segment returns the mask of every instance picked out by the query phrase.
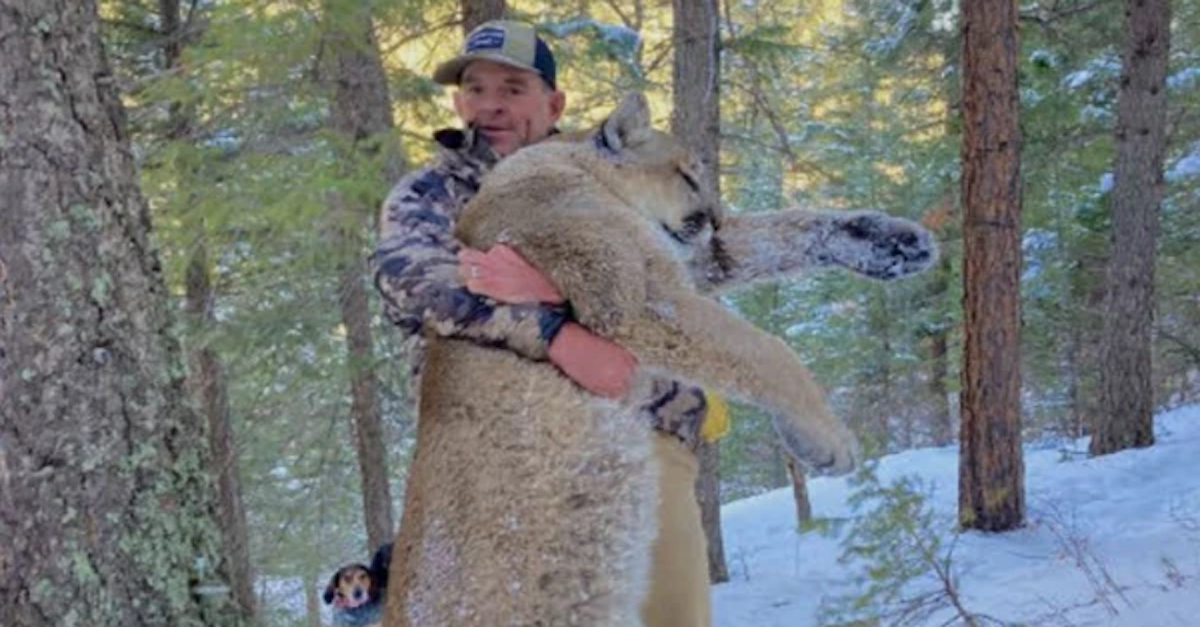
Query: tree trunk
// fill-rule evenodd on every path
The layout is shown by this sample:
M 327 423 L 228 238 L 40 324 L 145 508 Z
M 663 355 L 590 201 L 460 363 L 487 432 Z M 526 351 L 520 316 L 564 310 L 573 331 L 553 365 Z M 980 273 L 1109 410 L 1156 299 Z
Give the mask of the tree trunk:
M 707 547 L 710 583 L 720 583 L 729 581 L 729 574 L 724 553 L 720 514 L 720 447 L 718 442 L 708 443 L 701 442 L 696 453 L 699 460 L 699 473 L 696 486 L 696 496 L 700 507 L 702 523 L 707 541 Z
M 1090 233 L 1076 249 L 1076 262 L 1072 269 L 1075 276 L 1068 306 L 1073 309 L 1065 348 L 1068 373 L 1068 395 L 1071 400 L 1070 417 L 1075 437 L 1086 435 L 1100 410 L 1100 389 L 1099 372 L 1102 368 L 1101 353 L 1105 280 L 1106 253 L 1094 249 L 1100 244 L 1089 240 L 1098 239 L 1097 234 Z
M 463 0 L 461 5 L 462 13 L 462 24 L 464 32 L 468 34 L 478 26 L 489 21 L 501 19 L 505 16 L 507 9 L 505 0 Z
M 360 469 L 368 556 L 383 543 L 391 541 L 395 531 L 384 435 L 372 346 L 371 316 L 366 286 L 367 267 L 363 253 L 364 236 L 378 203 L 372 204 L 344 194 L 333 194 L 331 210 L 337 224 L 340 277 L 339 300 L 342 320 L 346 330 L 351 393 L 351 411 Z M 391 102 L 369 5 L 352 0 L 326 0 L 326 15 L 330 25 L 324 36 L 333 56 L 332 80 L 334 89 L 331 125 L 343 143 L 344 153 L 340 158 L 347 178 L 362 176 L 361 168 L 384 153 L 384 166 L 378 182 L 380 191 L 399 176 L 399 169 L 387 155 L 392 152 L 387 136 L 393 128 Z
M 169 298 L 150 238 L 148 208 L 139 191 L 122 106 L 100 41 L 96 2 L 75 0 L 0 0 L 0 181 L 0 399 L 0 616 L 5 627 L 76 625 L 232 625 L 237 621 L 220 577 L 222 542 L 214 491 L 206 472 L 208 447 L 203 420 L 187 406 L 181 349 L 172 334 Z
M 963 528 L 1000 532 L 1022 526 L 1024 516 L 1023 460 L 1021 442 L 1019 331 L 1020 226 L 1021 198 L 1019 171 L 1021 137 L 1018 122 L 1017 61 L 1018 57 L 1017 4 L 1011 0 L 981 0 L 963 3 L 963 108 L 964 122 L 962 183 L 964 212 L 964 314 L 965 318 L 961 434 L 959 518 Z
M 238 460 L 223 364 L 218 354 L 202 338 L 199 345 L 190 351 L 189 387 L 206 420 L 211 452 L 209 473 L 217 480 L 219 522 L 226 538 L 226 563 L 233 601 L 245 620 L 252 621 L 256 614 L 256 600 L 253 587 L 253 571 L 251 566 L 248 522 L 242 500 Z M 201 225 L 188 267 L 186 282 L 186 310 L 194 337 L 205 338 L 215 322 L 212 312 L 215 296 L 211 283 L 205 232 Z M 163 48 L 163 69 L 167 72 L 181 71 L 185 45 L 199 40 L 199 32 L 186 33 L 179 0 L 159 0 L 160 31 Z M 171 102 L 166 135 L 169 141 L 190 142 L 194 121 L 192 112 L 178 102 Z M 190 21 L 198 24 L 193 14 Z M 196 174 L 188 171 L 183 176 Z
M 247 515 L 242 500 L 237 449 L 227 391 L 227 381 L 223 363 L 218 354 L 202 340 L 191 352 L 190 388 L 207 422 L 211 452 L 209 471 L 217 480 L 219 522 L 226 538 L 225 556 L 233 601 L 245 620 L 252 621 L 256 614 L 256 599 L 254 594 Z M 186 312 L 194 326 L 196 336 L 204 338 L 204 330 L 216 324 L 212 312 L 214 293 L 209 276 L 210 268 L 202 235 L 189 263 L 186 280 Z
M 803 466 L 785 452 L 786 465 L 792 486 L 798 524 L 801 528 L 812 521 L 812 508 L 806 484 L 806 479 Z
M 869 363 L 859 371 L 861 426 L 856 431 L 867 442 L 877 444 L 880 451 L 886 453 L 899 441 L 891 426 L 893 404 L 890 398 L 893 386 L 893 374 L 890 361 L 893 350 L 891 338 L 891 320 L 895 313 L 888 311 L 887 295 L 881 288 L 874 288 L 869 296 L 867 320 L 867 334 L 878 342 L 878 347 Z
M 321 576 L 314 573 L 305 577 L 305 585 L 304 589 L 306 613 L 306 620 L 308 627 L 322 627 L 322 623 L 320 610 L 321 606 L 321 599 L 318 591 L 322 588 Z
M 1134 447 L 1148 447 L 1154 443 L 1153 422 L 1152 342 L 1155 258 L 1159 207 L 1164 191 L 1163 166 L 1166 138 L 1167 89 L 1166 85 L 1170 32 L 1170 0 L 1127 0 L 1123 68 L 1118 97 L 1116 135 L 1118 153 L 1114 176 L 1112 223 L 1102 339 L 1101 404 L 1092 433 L 1090 454 L 1101 455 Z
M 789 467 L 790 460 L 788 452 L 782 447 L 772 427 L 768 426 L 765 430 L 760 430 L 760 437 L 767 440 L 772 459 L 768 469 L 770 473 L 767 488 L 773 489 L 792 486 L 793 477 L 790 472 Z
M 378 397 L 378 385 L 372 361 L 372 339 L 368 298 L 363 282 L 365 266 L 348 261 L 342 271 L 340 305 L 342 319 L 347 331 L 347 344 L 351 383 L 351 414 L 353 422 L 360 473 L 369 555 L 381 545 L 392 540 L 395 532 L 384 432 Z
M 674 54 L 672 131 L 699 159 L 706 172 L 704 183 L 714 198 L 719 197 L 719 115 L 718 82 L 719 73 L 718 4 L 716 0 L 673 0 L 674 14 Z M 697 492 L 708 542 L 710 580 L 715 583 L 728 581 L 729 576 L 724 554 L 720 519 L 719 444 L 702 444 L 699 450 L 701 474 L 697 484 Z
M 932 439 L 934 446 L 947 446 L 953 442 L 954 434 L 952 417 L 947 384 L 949 373 L 949 343 L 950 325 L 940 320 L 937 327 L 930 336 L 930 375 L 928 388 L 933 406 L 930 429 Z M 936 311 L 942 311 L 943 303 L 949 290 L 950 277 L 952 273 L 949 255 L 943 255 L 935 272 L 931 289 L 934 297 L 932 305 Z

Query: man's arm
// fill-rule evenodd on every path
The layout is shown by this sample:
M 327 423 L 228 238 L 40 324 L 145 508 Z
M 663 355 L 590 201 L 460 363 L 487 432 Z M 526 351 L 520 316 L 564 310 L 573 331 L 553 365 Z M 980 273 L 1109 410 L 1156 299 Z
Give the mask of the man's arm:
M 633 355 L 618 344 L 598 336 L 575 322 L 567 322 L 549 348 L 550 361 L 558 366 L 567 376 L 596 395 L 621 398 L 627 393 L 631 378 L 637 364 Z M 465 249 L 459 254 L 460 274 L 466 278 L 468 288 L 475 293 L 484 294 L 500 302 L 517 303 L 535 302 L 558 303 L 563 301 L 562 296 L 543 274 L 513 249 L 505 245 L 498 245 L 486 252 Z M 658 378 L 653 381 L 652 392 L 643 408 L 657 429 L 673 435 L 692 447 L 704 434 L 714 440 L 724 435 L 728 419 L 726 413 L 713 422 L 714 427 L 708 435 L 703 433 L 710 407 L 708 395 L 699 388 L 686 386 L 665 378 Z
M 545 361 L 549 345 L 567 319 L 565 308 L 538 304 L 500 305 L 467 290 L 457 271 L 459 244 L 452 236 L 451 203 L 460 202 L 448 186 L 458 184 L 437 171 L 426 169 L 405 177 L 393 190 L 383 207 L 380 225 L 380 241 L 373 259 L 376 286 L 383 298 L 386 314 L 395 324 L 414 334 L 427 327 L 442 336 L 469 339 L 483 344 L 507 348 L 527 358 Z
M 637 361 L 631 353 L 612 341 L 597 335 L 575 322 L 569 321 L 563 324 L 548 348 L 547 356 L 565 375 L 590 392 L 602 397 L 619 398 L 627 395 Z M 510 247 L 499 245 L 486 252 L 464 249 L 459 252 L 459 274 L 465 279 L 467 288 L 473 293 L 485 295 L 501 303 L 519 304 L 530 303 L 563 303 L 563 297 L 547 278 Z

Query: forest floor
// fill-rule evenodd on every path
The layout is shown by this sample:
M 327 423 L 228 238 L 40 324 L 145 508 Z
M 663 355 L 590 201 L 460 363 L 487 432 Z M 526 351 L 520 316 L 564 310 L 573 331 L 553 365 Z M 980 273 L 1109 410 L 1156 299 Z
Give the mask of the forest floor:
M 1166 411 L 1156 417 L 1156 446 L 1093 459 L 1086 456 L 1087 440 L 1028 445 L 1025 449 L 1027 508 L 1027 526 L 1005 534 L 955 533 L 958 450 L 954 447 L 908 451 L 881 459 L 877 474 L 885 485 L 903 476 L 917 476 L 928 489 L 926 502 L 937 521 L 929 532 L 954 549 L 949 562 L 964 609 L 994 619 L 979 624 L 1069 627 L 1200 627 L 1200 404 Z M 855 565 L 838 563 L 848 522 L 856 515 L 847 503 L 853 487 L 847 478 L 814 478 L 808 483 L 815 517 L 843 522 L 836 532 L 797 532 L 791 489 L 777 490 L 724 506 L 723 529 L 731 582 L 714 587 L 715 627 L 818 627 L 821 601 L 865 586 L 853 583 Z M 912 597 L 944 588 L 930 577 L 913 580 L 902 596 Z M 960 625 L 948 608 L 909 625 Z

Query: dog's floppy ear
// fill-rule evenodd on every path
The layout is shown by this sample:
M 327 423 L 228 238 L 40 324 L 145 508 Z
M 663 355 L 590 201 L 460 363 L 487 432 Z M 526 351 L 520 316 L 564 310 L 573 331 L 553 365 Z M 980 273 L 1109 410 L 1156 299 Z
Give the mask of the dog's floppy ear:
M 372 559 L 369 571 L 374 589 L 381 590 L 386 589 L 388 582 L 390 565 L 392 558 L 393 543 L 390 542 L 383 545 L 377 550 Z
M 340 569 L 334 573 L 331 578 L 323 593 L 323 602 L 328 605 L 332 603 L 336 595 L 339 576 L 342 570 Z

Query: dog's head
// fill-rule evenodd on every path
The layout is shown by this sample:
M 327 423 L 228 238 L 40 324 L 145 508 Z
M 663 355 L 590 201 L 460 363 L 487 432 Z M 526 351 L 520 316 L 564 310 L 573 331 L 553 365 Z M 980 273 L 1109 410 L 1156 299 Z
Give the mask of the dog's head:
M 362 606 L 378 599 L 379 595 L 379 588 L 369 569 L 364 565 L 356 563 L 339 568 L 333 575 L 323 594 L 323 599 L 326 604 L 332 604 L 339 609 L 352 609 Z

